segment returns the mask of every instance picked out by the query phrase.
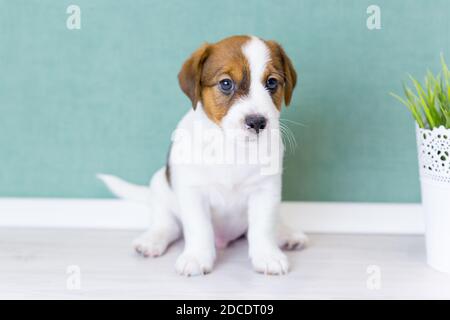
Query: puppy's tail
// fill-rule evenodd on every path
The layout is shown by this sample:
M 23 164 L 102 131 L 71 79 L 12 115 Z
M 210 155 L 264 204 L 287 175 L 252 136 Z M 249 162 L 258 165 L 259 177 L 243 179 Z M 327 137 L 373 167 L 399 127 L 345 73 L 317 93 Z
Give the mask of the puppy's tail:
M 117 197 L 135 202 L 147 204 L 151 201 L 151 194 L 149 186 L 144 186 L 132 184 L 121 179 L 115 176 L 110 175 L 106 174 L 97 174 L 97 178 L 104 182 L 111 192 L 117 196 Z

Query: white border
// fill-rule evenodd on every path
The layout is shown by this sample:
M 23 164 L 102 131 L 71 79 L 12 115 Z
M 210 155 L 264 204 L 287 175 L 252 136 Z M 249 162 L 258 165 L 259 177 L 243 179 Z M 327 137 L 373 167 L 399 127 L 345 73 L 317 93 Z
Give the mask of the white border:
M 44 199 L 22 198 L 0 198 L 0 227 L 94 228 L 109 229 L 144 229 L 148 224 L 148 210 L 145 206 L 121 200 L 111 199 Z M 343 233 L 424 234 L 424 226 L 421 205 L 417 204 L 346 203 L 330 202 L 283 202 L 281 212 L 291 225 L 307 232 L 322 233 Z

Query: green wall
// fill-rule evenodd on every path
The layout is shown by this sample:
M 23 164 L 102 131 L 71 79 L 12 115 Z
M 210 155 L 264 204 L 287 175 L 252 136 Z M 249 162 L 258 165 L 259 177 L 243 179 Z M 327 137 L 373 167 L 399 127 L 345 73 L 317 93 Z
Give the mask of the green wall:
M 413 121 L 404 108 L 387 94 L 391 91 L 401 92 L 401 80 L 406 78 L 406 72 L 420 77 L 427 68 L 438 70 L 440 52 L 444 52 L 450 61 L 450 0 L 419 1 L 397 0 L 286 0 L 277 2 L 261 0 L 170 0 L 125 1 L 111 0 L 0 0 L 0 196 L 41 197 L 111 197 L 93 175 L 98 172 L 113 173 L 135 182 L 146 183 L 152 172 L 164 163 L 171 131 L 190 105 L 178 87 L 176 76 L 184 59 L 204 41 L 213 42 L 232 34 L 252 34 L 279 41 L 290 55 L 299 73 L 299 84 L 291 105 L 282 116 L 305 125 L 290 124 L 298 142 L 298 149 L 288 154 L 285 165 L 284 196 L 287 200 L 415 202 L 420 200 Z M 370 31 L 366 28 L 367 8 L 371 3 L 381 6 L 382 29 Z M 81 30 L 68 30 L 66 8 L 70 3 L 81 6 Z

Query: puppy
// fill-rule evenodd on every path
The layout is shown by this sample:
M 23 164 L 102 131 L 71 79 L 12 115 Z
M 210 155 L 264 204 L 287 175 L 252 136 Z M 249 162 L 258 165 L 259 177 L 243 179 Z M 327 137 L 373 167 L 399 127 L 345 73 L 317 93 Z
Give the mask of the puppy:
M 280 133 L 279 117 L 283 101 L 286 105 L 290 103 L 297 76 L 291 61 L 279 44 L 251 36 L 233 36 L 216 43 L 203 45 L 184 63 L 178 76 L 180 87 L 192 103 L 192 108 L 180 121 L 173 135 L 171 147 L 166 165 L 154 174 L 148 187 L 133 185 L 110 175 L 99 176 L 116 196 L 149 204 L 151 218 L 149 230 L 135 240 L 134 245 L 136 251 L 146 257 L 154 257 L 162 255 L 172 243 L 184 235 L 185 247 L 175 264 L 176 272 L 182 275 L 191 276 L 209 273 L 213 269 L 217 248 L 224 248 L 232 241 L 246 234 L 249 245 L 249 255 L 254 268 L 258 272 L 275 275 L 287 274 L 289 267 L 287 258 L 280 248 L 295 249 L 304 247 L 308 239 L 302 232 L 292 230 L 278 219 L 281 198 L 282 164 L 284 149 Z

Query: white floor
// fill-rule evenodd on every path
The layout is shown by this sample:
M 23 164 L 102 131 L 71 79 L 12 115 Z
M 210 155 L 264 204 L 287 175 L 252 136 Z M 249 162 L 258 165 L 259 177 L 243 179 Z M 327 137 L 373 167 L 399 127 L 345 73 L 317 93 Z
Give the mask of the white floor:
M 173 265 L 182 248 L 182 243 L 175 244 L 165 256 L 155 259 L 144 259 L 134 254 L 129 245 L 138 232 L 132 231 L 37 229 L 13 229 L 0 229 L 0 298 L 77 299 L 95 299 L 102 298 L 125 299 L 137 298 L 142 299 L 211 299 L 215 298 L 230 299 L 355 299 L 450 298 L 450 276 L 434 271 L 426 266 L 423 238 L 419 236 L 311 235 L 311 246 L 304 251 L 288 253 L 293 269 L 287 276 L 276 277 L 257 274 L 253 272 L 247 257 L 247 245 L 245 240 L 240 240 L 224 251 L 220 251 L 216 267 L 213 273 L 202 277 L 184 278 L 175 274 Z M 67 282 L 74 279 L 74 275 L 67 274 L 67 268 L 72 265 L 78 266 L 80 270 L 81 290 L 71 290 L 67 289 Z

